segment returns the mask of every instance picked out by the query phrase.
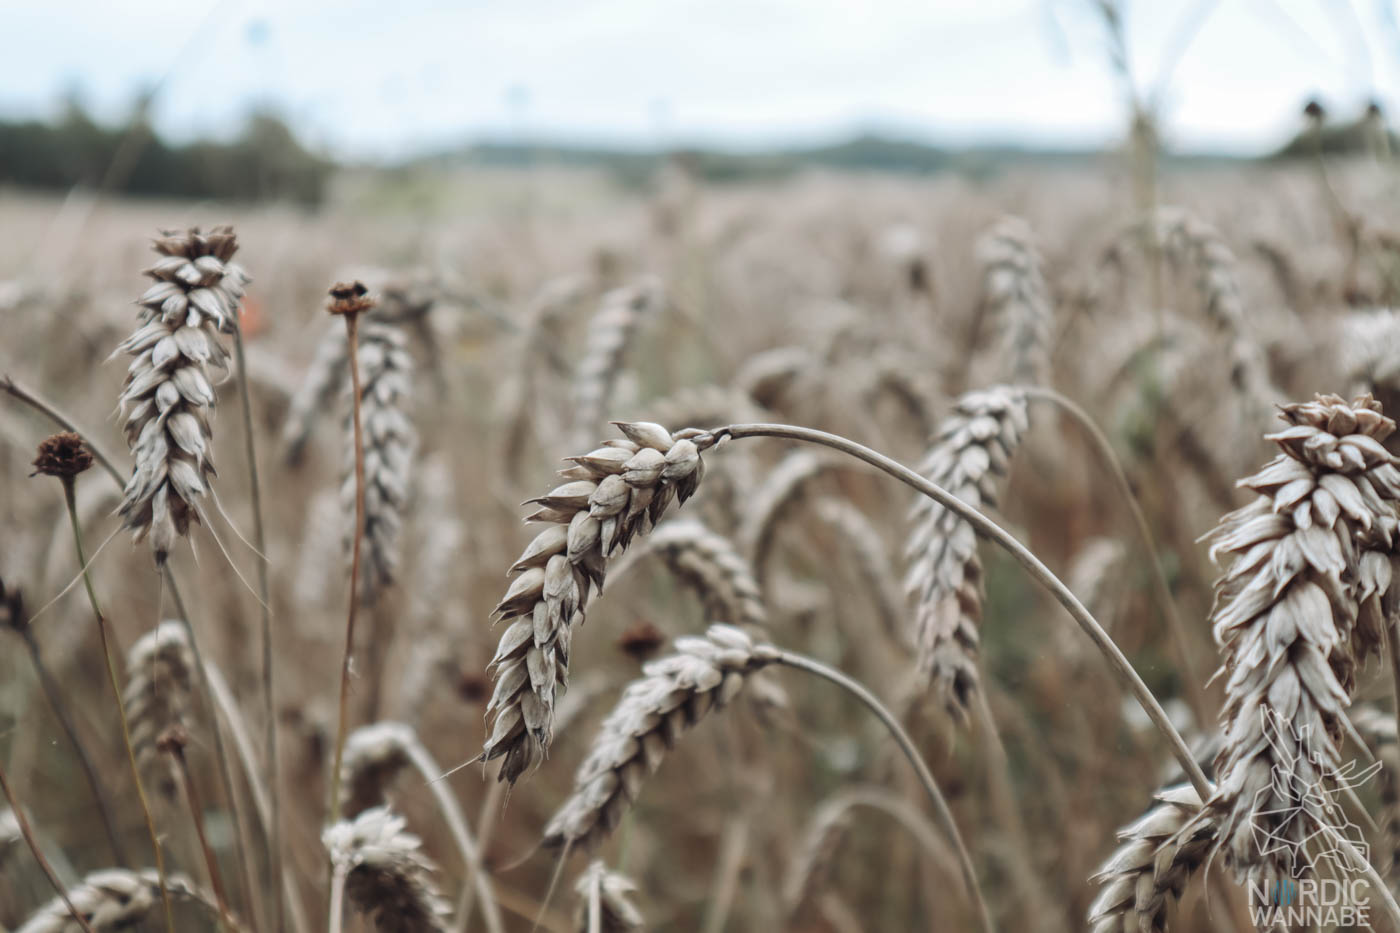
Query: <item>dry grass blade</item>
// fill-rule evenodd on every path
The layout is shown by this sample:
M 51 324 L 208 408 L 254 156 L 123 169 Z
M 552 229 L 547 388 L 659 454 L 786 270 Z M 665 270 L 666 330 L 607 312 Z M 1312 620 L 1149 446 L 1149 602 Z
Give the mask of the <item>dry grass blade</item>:
M 905 550 L 906 567 L 905 589 L 914 606 L 913 639 L 917 647 L 917 668 L 954 718 L 966 724 L 974 694 L 979 688 L 980 626 L 984 583 L 974 527 L 939 504 L 921 496 L 912 510 L 910 535 Z M 976 509 L 996 506 L 998 487 L 1029 423 L 1025 394 L 1013 388 L 998 387 L 964 394 L 945 423 L 920 467 L 920 474 Z
M 645 928 L 645 921 L 640 911 L 629 898 L 637 891 L 637 885 L 625 875 L 609 870 L 601 860 L 594 860 L 575 883 L 575 890 L 579 897 L 575 918 L 577 933 L 637 933 Z
M 430 875 L 436 868 L 421 852 L 419 839 L 405 830 L 405 820 L 382 806 L 364 811 L 351 821 L 343 821 L 325 829 L 322 838 L 330 859 L 334 878 L 356 908 L 370 918 L 381 933 L 447 933 L 446 918 L 450 909 L 434 888 Z M 340 900 L 337 896 L 333 901 L 333 929 L 338 929 Z
M 977 242 L 977 256 L 982 265 L 984 306 L 995 316 L 1002 333 L 1007 381 L 1025 385 L 1039 385 L 1045 383 L 1049 370 L 1053 307 L 1042 269 L 1043 261 L 1035 246 L 1031 228 L 1022 218 L 1008 217 L 1000 221 Z
M 405 410 L 411 395 L 413 361 L 402 332 L 393 325 L 367 322 L 359 329 L 360 341 L 358 351 L 364 448 L 365 511 L 363 524 L 365 563 L 360 579 L 360 594 L 372 604 L 384 588 L 394 582 L 399 560 L 399 534 L 409 493 L 410 471 L 417 444 L 417 435 Z M 353 515 L 356 492 L 355 447 L 352 428 L 347 415 L 345 463 L 342 476 L 341 503 L 343 512 Z M 353 527 L 344 536 L 345 552 L 349 554 Z
M 152 870 L 137 872 L 120 869 L 108 869 L 91 873 L 79 884 L 67 890 L 67 896 L 94 931 L 121 930 L 136 926 L 158 911 L 161 903 L 161 890 L 156 872 Z M 78 925 L 61 899 L 55 898 L 32 914 L 15 933 L 79 933 Z M 169 875 L 165 884 L 173 901 L 196 903 L 217 917 L 218 909 L 213 899 L 182 875 Z
M 627 439 L 611 441 L 591 452 L 571 459 L 573 465 L 561 473 L 565 483 L 531 502 L 539 507 L 527 520 L 548 523 L 510 569 L 515 576 L 493 614 L 507 624 L 493 661 L 495 688 L 487 711 L 495 715 L 482 760 L 503 759 L 499 779 L 513 783 L 541 758 L 550 743 L 556 690 L 566 682 L 572 629 L 582 622 L 590 594 L 602 584 L 609 558 L 625 549 L 634 537 L 649 530 L 673 502 L 684 503 L 695 491 L 704 472 L 698 441 L 707 449 L 714 439 L 697 430 L 672 433 L 652 422 L 618 423 Z
M 1169 900 L 1179 898 L 1191 876 L 1207 859 L 1217 843 L 1218 820 L 1203 814 L 1201 798 L 1190 784 L 1161 789 L 1154 797 L 1156 803 L 1147 813 L 1118 832 L 1120 845 L 1092 878 L 1101 888 L 1087 915 L 1091 933 L 1166 933 Z
M 230 260 L 238 244 L 230 228 L 217 228 L 204 236 L 194 229 L 183 235 L 168 232 L 153 242 L 160 259 L 145 272 L 156 282 L 139 298 L 141 325 L 116 351 L 134 355 L 118 402 L 125 434 L 136 464 L 126 485 L 120 513 L 138 540 L 149 535 L 157 563 L 163 564 L 177 536 L 187 534 L 190 522 L 206 520 L 202 500 L 213 472 L 210 419 L 216 398 L 207 372 L 210 364 L 226 371 L 229 354 L 220 342 L 220 333 L 232 333 L 246 277 Z
M 602 725 L 576 775 L 573 793 L 559 808 L 544 829 L 543 844 L 548 847 L 582 848 L 590 851 L 615 829 L 625 812 L 633 805 L 646 779 L 656 769 L 679 736 L 713 709 L 725 707 L 743 688 L 748 675 L 778 660 L 771 646 L 757 643 L 740 629 L 727 625 L 712 625 L 704 637 L 682 637 L 675 642 L 675 653 L 644 665 L 644 677 L 631 683 Z
M 1392 586 L 1392 550 L 1398 527 L 1395 502 L 1400 500 L 1400 469 L 1381 443 L 1396 427 L 1368 395 L 1348 403 L 1335 396 L 1318 396 L 1314 402 L 1285 405 L 1281 414 L 1288 427 L 1269 436 L 1283 451 L 1242 485 L 1258 494 L 1253 503 L 1226 516 L 1208 536 L 1212 557 L 1229 553 L 1235 559 L 1219 583 L 1211 622 L 1223 655 L 1225 746 L 1217 759 L 1218 785 L 1201 819 L 1220 819 L 1220 843 L 1229 863 L 1251 880 L 1306 876 L 1313 866 L 1302 843 L 1319 831 L 1335 832 L 1335 821 L 1318 801 L 1340 765 L 1339 740 L 1355 685 L 1355 670 L 1382 644 L 1382 595 Z M 1278 844 L 1261 853 L 1258 834 L 1267 832 Z

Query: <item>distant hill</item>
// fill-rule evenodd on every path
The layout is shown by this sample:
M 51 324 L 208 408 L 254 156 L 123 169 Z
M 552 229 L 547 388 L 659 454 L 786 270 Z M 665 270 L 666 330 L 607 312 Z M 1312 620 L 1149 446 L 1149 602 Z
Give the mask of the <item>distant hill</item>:
M 550 165 L 597 168 L 608 171 L 627 184 L 645 181 L 669 159 L 681 160 L 699 178 L 714 182 L 757 180 L 785 176 L 805 168 L 826 168 L 840 171 L 927 174 L 950 171 L 976 176 L 993 175 L 1016 166 L 1084 166 L 1103 159 L 1104 151 L 1091 149 L 1059 150 L 996 146 L 957 149 L 868 133 L 843 141 L 822 145 L 778 149 L 768 152 L 736 152 L 705 148 L 687 148 L 668 153 L 570 145 L 544 141 L 526 143 L 486 141 L 415 160 L 411 164 L 441 167 L 478 166 L 519 167 Z M 1168 156 L 1162 160 L 1166 166 L 1184 166 L 1234 161 L 1224 156 Z

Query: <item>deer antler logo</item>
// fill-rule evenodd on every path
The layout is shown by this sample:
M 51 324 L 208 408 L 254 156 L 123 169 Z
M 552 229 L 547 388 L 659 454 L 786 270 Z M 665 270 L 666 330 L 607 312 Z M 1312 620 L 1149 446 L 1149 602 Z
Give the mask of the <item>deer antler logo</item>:
M 1373 778 L 1381 768 L 1379 761 L 1361 770 L 1354 760 L 1339 768 L 1313 746 L 1312 725 L 1299 727 L 1265 706 L 1260 711 L 1262 731 L 1275 757 L 1270 783 L 1255 793 L 1251 830 L 1260 855 L 1288 860 L 1293 876 L 1303 875 L 1327 861 L 1336 873 L 1354 872 L 1353 864 L 1343 851 L 1344 841 L 1369 860 L 1369 850 L 1360 827 L 1349 820 L 1335 798 L 1335 793 L 1360 787 Z

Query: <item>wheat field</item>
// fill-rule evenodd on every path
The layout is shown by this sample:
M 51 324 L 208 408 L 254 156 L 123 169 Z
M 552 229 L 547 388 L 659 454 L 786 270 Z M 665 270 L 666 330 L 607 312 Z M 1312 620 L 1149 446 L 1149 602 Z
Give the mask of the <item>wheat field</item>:
M 1094 169 L 1019 169 L 985 180 L 804 173 L 784 181 L 703 183 L 675 164 L 644 189 L 621 189 L 584 170 L 443 172 L 425 202 L 347 174 L 321 211 L 0 192 L 0 757 L 10 799 L 0 803 L 0 930 L 674 930 L 1252 930 L 1250 885 L 1346 870 L 1390 885 L 1400 834 L 1392 647 L 1397 644 L 1400 363 L 1400 175 L 1371 158 L 1166 171 L 1154 204 L 1133 200 L 1130 166 L 1108 157 Z M 1279 766 L 1327 797 L 1297 802 L 1269 782 Z M 1294 844 L 1302 863 L 1252 843 L 1260 827 Z M 1390 929 L 1395 916 L 1372 884 L 1369 924 Z M 351 410 L 351 328 L 361 403 Z M 1269 731 L 1266 714 L 1314 729 Z M 77 439 L 35 452 L 65 426 Z M 1350 761 L 1382 769 L 1353 782 Z

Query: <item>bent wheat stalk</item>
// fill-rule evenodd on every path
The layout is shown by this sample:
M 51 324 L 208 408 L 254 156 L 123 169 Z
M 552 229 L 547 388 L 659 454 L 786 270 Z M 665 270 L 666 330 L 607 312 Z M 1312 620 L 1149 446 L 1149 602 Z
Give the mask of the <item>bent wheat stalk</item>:
M 17 828 L 53 889 L 62 906 L 86 933 L 95 933 L 86 918 L 78 910 L 44 854 L 14 793 L 8 782 L 3 766 L 0 766 L 0 789 L 9 805 L 9 812 L 14 818 Z

